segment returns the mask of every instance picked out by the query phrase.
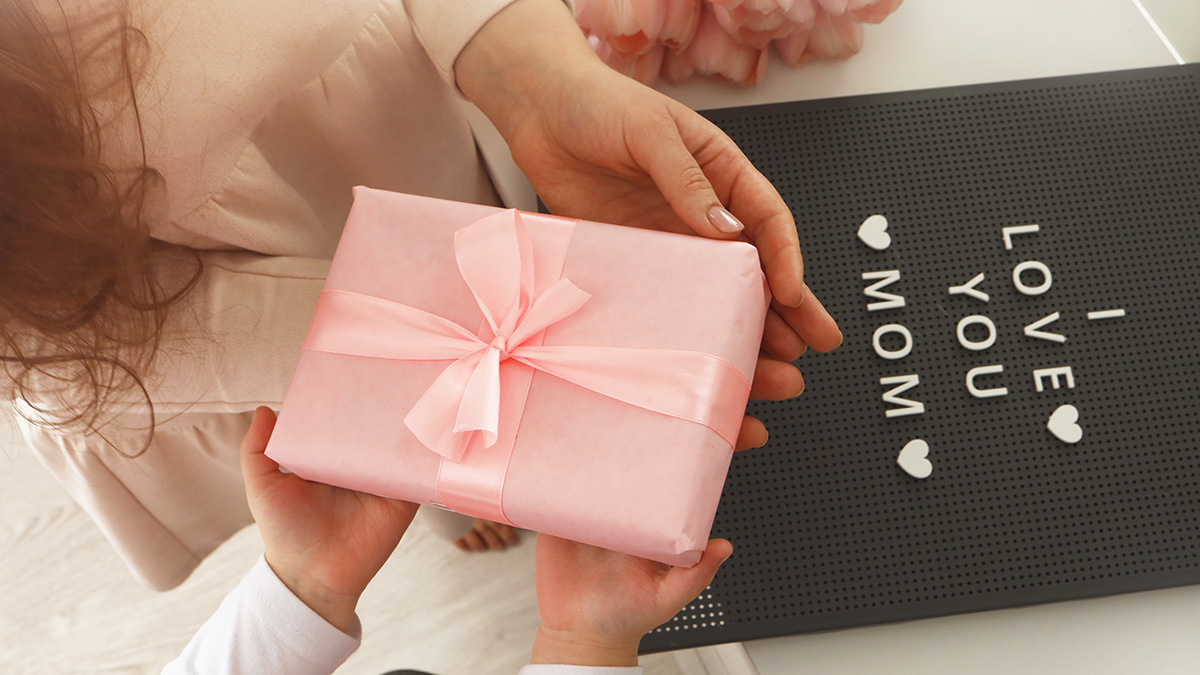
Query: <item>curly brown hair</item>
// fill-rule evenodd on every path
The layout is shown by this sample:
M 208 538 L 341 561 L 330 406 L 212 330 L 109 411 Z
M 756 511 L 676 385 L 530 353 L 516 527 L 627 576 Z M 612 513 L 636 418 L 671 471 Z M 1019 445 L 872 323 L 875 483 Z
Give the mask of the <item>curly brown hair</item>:
M 154 273 L 169 248 L 148 236 L 146 197 L 161 186 L 161 176 L 147 165 L 143 144 L 140 165 L 119 169 L 105 164 L 101 149 L 112 119 L 98 113 L 96 103 L 102 99 L 133 115 L 141 141 L 141 123 L 135 91 L 147 48 L 144 34 L 129 23 L 127 9 L 118 3 L 82 22 L 70 18 L 59 1 L 58 12 L 38 13 L 27 0 L 0 0 L 0 358 L 11 380 L 12 393 L 33 407 L 39 423 L 97 433 L 116 411 L 110 404 L 119 392 L 136 391 L 148 407 L 149 419 L 145 444 L 138 450 L 115 448 L 128 456 L 140 455 L 149 446 L 154 430 L 154 409 L 143 378 L 157 348 L 169 308 L 195 286 L 201 271 L 198 255 L 194 273 L 171 289 Z

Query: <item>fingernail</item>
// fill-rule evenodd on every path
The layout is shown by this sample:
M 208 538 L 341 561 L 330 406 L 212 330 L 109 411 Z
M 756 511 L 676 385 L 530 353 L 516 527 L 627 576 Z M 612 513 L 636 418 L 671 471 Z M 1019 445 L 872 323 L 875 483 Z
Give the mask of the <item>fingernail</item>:
M 763 442 L 758 446 L 756 446 L 760 448 L 765 446 L 769 440 L 769 432 L 767 432 L 767 435 Z
M 734 233 L 741 232 L 744 228 L 743 223 L 727 210 L 720 206 L 714 206 L 709 209 L 707 215 L 708 221 L 717 229 L 724 233 Z

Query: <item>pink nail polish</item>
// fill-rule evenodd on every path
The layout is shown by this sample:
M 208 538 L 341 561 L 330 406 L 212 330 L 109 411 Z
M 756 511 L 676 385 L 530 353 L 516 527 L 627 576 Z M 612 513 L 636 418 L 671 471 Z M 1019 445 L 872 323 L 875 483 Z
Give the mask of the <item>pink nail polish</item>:
M 741 232 L 744 228 L 743 223 L 727 210 L 720 206 L 714 206 L 709 209 L 707 216 L 708 220 L 715 228 L 724 233 L 734 233 Z

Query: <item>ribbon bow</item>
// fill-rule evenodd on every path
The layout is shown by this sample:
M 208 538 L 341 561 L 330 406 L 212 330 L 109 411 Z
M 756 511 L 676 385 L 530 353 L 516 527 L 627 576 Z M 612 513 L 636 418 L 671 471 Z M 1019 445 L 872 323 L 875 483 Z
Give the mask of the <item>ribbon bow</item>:
M 485 318 L 479 335 L 449 320 L 420 309 L 368 295 L 334 289 L 323 290 L 305 349 L 377 358 L 430 361 L 453 360 L 406 415 L 405 424 L 423 445 L 449 460 L 459 462 L 478 433 L 485 449 L 495 444 L 499 435 L 501 398 L 501 369 L 515 362 L 574 383 L 595 392 L 644 409 L 706 425 L 732 445 L 738 432 L 750 382 L 730 363 L 713 355 L 690 351 L 593 346 L 544 346 L 530 343 L 552 325 L 576 313 L 591 296 L 563 277 L 535 297 L 535 253 L 519 211 L 501 211 L 455 233 L 455 251 L 459 269 Z

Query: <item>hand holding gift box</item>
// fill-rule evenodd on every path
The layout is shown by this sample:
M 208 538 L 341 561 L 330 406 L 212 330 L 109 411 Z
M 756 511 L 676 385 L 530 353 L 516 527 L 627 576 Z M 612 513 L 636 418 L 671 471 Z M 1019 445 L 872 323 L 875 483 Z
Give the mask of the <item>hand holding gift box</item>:
M 693 564 L 703 551 L 749 392 L 769 296 L 753 246 L 375 191 L 360 188 L 268 454 L 302 477 L 391 497 L 431 504 L 673 564 Z

